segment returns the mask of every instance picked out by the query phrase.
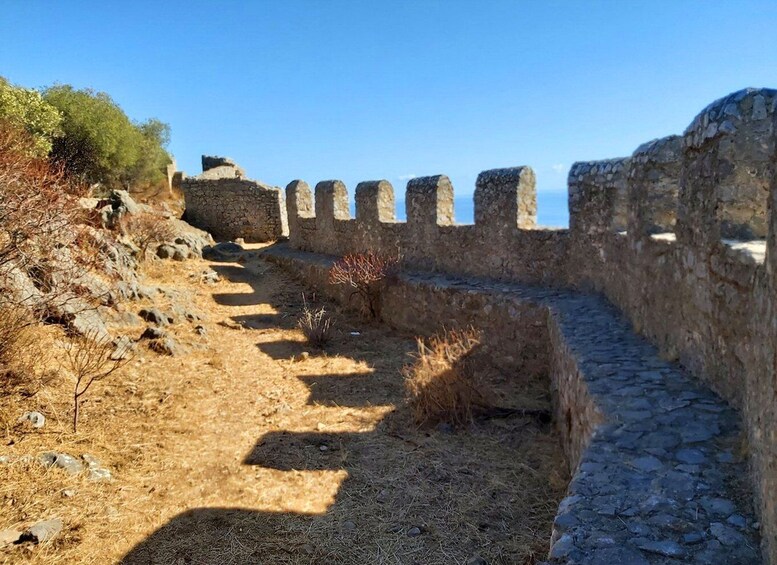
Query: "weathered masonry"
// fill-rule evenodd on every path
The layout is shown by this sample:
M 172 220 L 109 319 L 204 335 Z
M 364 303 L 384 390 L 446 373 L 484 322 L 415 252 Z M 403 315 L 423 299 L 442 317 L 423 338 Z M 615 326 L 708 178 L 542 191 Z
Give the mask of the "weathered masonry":
M 286 212 L 281 189 L 263 184 L 258 181 L 246 179 L 244 170 L 227 158 L 202 156 L 203 174 L 191 178 L 177 172 L 173 179 L 174 186 L 182 190 L 185 200 L 185 217 L 188 222 L 211 233 L 217 240 L 228 240 L 243 238 L 249 242 L 271 241 L 287 235 Z
M 327 286 L 325 273 L 332 256 L 369 249 L 402 254 L 408 267 L 397 285 L 387 291 L 382 310 L 388 323 L 420 332 L 436 331 L 440 324 L 477 322 L 489 336 L 494 356 L 510 367 L 549 371 L 557 418 L 573 478 L 554 525 L 549 560 L 553 563 L 638 563 L 777 564 L 777 135 L 777 90 L 745 89 L 709 104 L 682 134 L 643 144 L 630 157 L 574 164 L 569 175 L 570 229 L 537 228 L 533 172 L 527 167 L 486 171 L 477 178 L 474 225 L 453 224 L 453 187 L 444 175 L 411 180 L 406 188 L 407 223 L 394 220 L 394 188 L 386 181 L 363 182 L 356 187 L 356 219 L 349 218 L 346 187 L 341 181 L 320 181 L 313 192 L 303 181 L 293 181 L 286 189 L 290 243 L 269 250 L 267 255 L 337 296 L 338 289 Z M 731 486 L 749 475 L 753 506 Z

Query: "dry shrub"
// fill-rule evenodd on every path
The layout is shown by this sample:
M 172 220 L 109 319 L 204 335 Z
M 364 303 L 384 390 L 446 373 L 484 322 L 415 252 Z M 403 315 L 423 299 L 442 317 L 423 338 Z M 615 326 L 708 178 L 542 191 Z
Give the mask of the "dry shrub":
M 380 254 L 372 251 L 364 253 L 349 254 L 336 261 L 329 273 L 329 283 L 336 285 L 345 285 L 353 289 L 351 296 L 357 295 L 363 299 L 369 317 L 379 319 L 380 297 L 383 283 L 396 275 L 399 269 L 400 259 L 399 255 Z
M 36 322 L 28 309 L 11 304 L 0 304 L 0 373 L 6 385 L 10 380 L 19 381 L 28 380 L 37 370 L 39 348 L 37 346 L 37 337 L 32 330 Z
M 16 267 L 23 268 L 38 261 L 57 245 L 67 245 L 72 242 L 75 220 L 80 214 L 74 197 L 84 194 L 83 186 L 70 180 L 63 169 L 53 165 L 46 160 L 31 157 L 29 151 L 32 141 L 26 133 L 4 122 L 0 122 L 0 268 L 12 262 Z
M 463 330 L 445 330 L 441 333 L 430 338 L 425 342 L 422 338 L 417 339 L 418 348 L 414 363 L 404 368 L 405 386 L 409 402 L 412 408 L 416 422 L 420 425 L 448 422 L 454 425 L 463 426 L 471 423 L 476 415 L 490 406 L 474 381 L 475 373 L 471 355 L 480 342 L 480 332 L 470 328 Z
M 74 336 L 65 351 L 63 363 L 74 377 L 75 381 L 73 392 L 73 433 L 77 432 L 81 399 L 88 391 L 94 383 L 103 380 L 128 363 L 131 358 L 131 345 L 125 344 L 116 351 L 110 338 L 93 331 L 80 336 Z
M 121 220 L 121 232 L 126 233 L 141 250 L 140 259 L 145 260 L 149 249 L 153 246 L 169 242 L 174 240 L 177 234 L 175 229 L 171 222 L 164 218 L 151 214 L 134 214 L 136 215 L 126 216 Z
M 30 149 L 32 141 L 27 133 L 4 122 L 0 122 L 0 275 L 5 276 L 15 271 L 27 276 L 44 296 L 33 296 L 29 293 L 21 297 L 9 288 L 0 288 L 0 303 L 7 307 L 23 306 L 44 312 L 46 304 L 63 303 L 63 298 L 72 294 L 84 272 L 84 267 L 76 250 L 82 215 L 76 199 L 85 192 L 83 185 L 71 180 L 62 168 L 53 165 L 44 159 L 32 157 Z M 6 285 L 10 279 L 4 279 Z
M 309 306 L 303 293 L 303 306 L 301 314 L 298 316 L 297 323 L 305 336 L 309 344 L 318 348 L 323 348 L 331 341 L 332 337 L 333 322 L 330 316 L 323 306 L 316 308 Z

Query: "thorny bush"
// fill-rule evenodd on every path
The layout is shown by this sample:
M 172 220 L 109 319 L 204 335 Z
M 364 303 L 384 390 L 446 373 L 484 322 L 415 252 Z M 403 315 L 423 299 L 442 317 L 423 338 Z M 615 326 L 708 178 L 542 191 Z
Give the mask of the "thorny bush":
M 362 298 L 365 309 L 370 318 L 376 319 L 380 317 L 380 296 L 383 284 L 398 273 L 400 262 L 399 255 L 380 254 L 372 251 L 362 253 L 348 254 L 338 260 L 331 268 L 329 274 L 329 283 L 336 285 L 345 285 L 353 289 L 350 297 L 357 296 Z

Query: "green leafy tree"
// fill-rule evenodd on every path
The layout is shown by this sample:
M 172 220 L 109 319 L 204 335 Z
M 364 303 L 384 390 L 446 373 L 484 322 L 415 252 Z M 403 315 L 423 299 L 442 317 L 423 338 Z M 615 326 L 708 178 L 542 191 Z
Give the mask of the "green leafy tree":
M 12 85 L 4 78 L 0 76 L 0 120 L 13 126 L 23 128 L 32 136 L 33 142 L 32 150 L 35 157 L 45 157 L 52 150 L 52 140 L 62 133 L 60 128 L 62 117 L 57 108 L 46 102 L 40 92 Z
M 150 120 L 141 124 L 134 124 L 108 94 L 87 89 L 77 90 L 68 85 L 57 85 L 44 90 L 44 99 L 60 111 L 63 118 L 62 125 L 63 135 L 53 141 L 52 160 L 63 163 L 70 172 L 78 175 L 90 183 L 98 183 L 110 188 L 144 188 L 161 181 L 164 177 L 163 168 L 171 160 L 164 147 L 169 140 L 169 126 L 157 120 Z

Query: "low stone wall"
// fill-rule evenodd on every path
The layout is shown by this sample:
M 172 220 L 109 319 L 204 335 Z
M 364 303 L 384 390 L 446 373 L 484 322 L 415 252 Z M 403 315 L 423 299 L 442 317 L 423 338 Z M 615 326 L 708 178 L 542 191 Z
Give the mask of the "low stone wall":
M 255 181 L 239 179 L 212 179 L 184 178 L 182 184 L 186 207 L 185 216 L 189 223 L 212 234 L 216 240 L 233 240 L 240 237 L 249 242 L 259 242 L 274 241 L 286 236 L 288 232 L 284 215 L 280 213 L 284 206 L 282 193 L 279 189 L 266 186 Z
M 175 181 L 176 188 L 182 190 L 185 202 L 185 218 L 189 223 L 209 232 L 218 240 L 231 240 L 242 238 L 248 242 L 260 242 L 275 241 L 288 235 L 286 211 L 282 190 L 257 181 L 244 178 L 244 171 L 228 158 L 202 156 L 203 173 L 195 177 L 187 177 L 181 174 Z
M 740 435 L 737 414 L 712 392 L 704 389 L 678 366 L 660 359 L 655 348 L 632 332 L 626 320 L 610 305 L 598 296 L 487 280 L 459 279 L 426 273 L 404 273 L 384 292 L 381 308 L 386 323 L 427 336 L 443 326 L 475 325 L 485 332 L 489 356 L 519 370 L 514 374 L 526 375 L 549 371 L 557 423 L 573 477 L 566 497 L 560 505 L 551 536 L 550 563 L 598 564 L 603 563 L 674 564 L 694 558 L 694 563 L 759 564 L 758 525 L 746 491 L 739 485 L 748 465 L 736 450 Z M 335 258 L 292 250 L 283 244 L 264 251 L 265 257 L 295 272 L 315 288 L 347 303 L 347 293 L 327 283 L 327 271 Z

